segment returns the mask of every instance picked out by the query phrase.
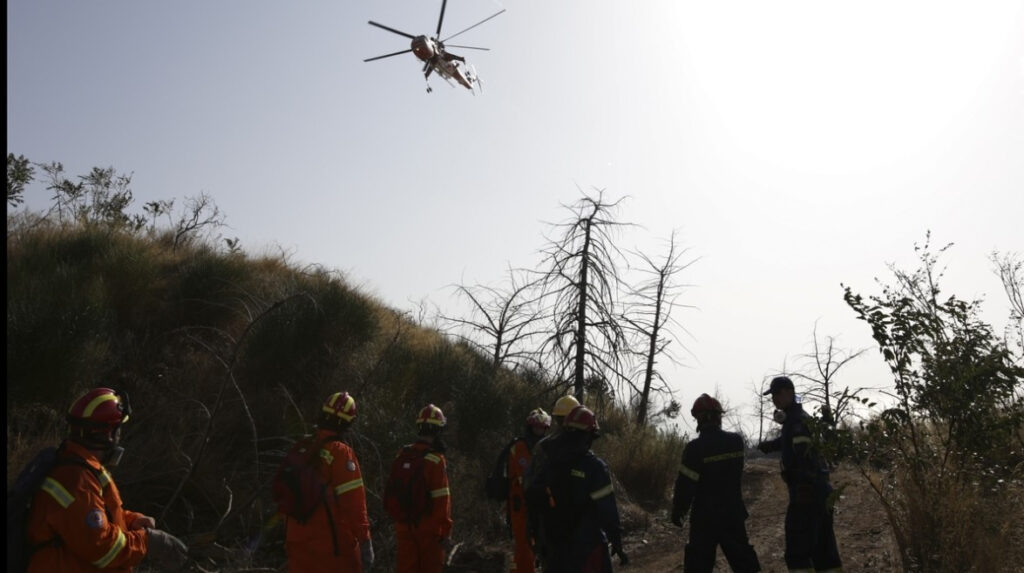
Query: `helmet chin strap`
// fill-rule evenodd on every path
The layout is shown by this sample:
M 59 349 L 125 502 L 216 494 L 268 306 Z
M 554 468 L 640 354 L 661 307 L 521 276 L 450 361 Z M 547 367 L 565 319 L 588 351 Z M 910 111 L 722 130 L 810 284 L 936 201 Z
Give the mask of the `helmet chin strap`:
M 122 458 L 125 451 L 120 445 L 120 427 L 115 427 L 110 433 L 105 435 L 88 429 L 79 427 L 78 429 L 72 428 L 69 439 L 95 452 L 101 463 L 108 467 L 116 467 Z
M 105 467 L 116 467 L 120 462 L 125 452 L 124 448 L 118 445 L 115 445 L 106 450 L 101 461 Z

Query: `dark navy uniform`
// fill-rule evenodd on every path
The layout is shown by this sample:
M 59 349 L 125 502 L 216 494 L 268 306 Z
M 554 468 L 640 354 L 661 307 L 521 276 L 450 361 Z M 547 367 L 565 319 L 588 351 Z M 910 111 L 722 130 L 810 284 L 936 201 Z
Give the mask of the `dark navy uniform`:
M 701 430 L 697 438 L 688 443 L 684 451 L 673 497 L 673 518 L 684 516 L 690 508 L 690 538 L 685 550 L 684 569 L 687 573 L 711 572 L 714 568 L 716 549 L 720 544 L 733 572 L 753 573 L 761 570 L 756 553 L 749 543 L 745 525 L 748 514 L 741 495 L 741 480 L 744 463 L 744 445 L 741 435 L 714 427 Z
M 801 404 L 795 402 L 786 409 L 780 437 L 762 444 L 763 451 L 781 451 L 782 476 L 787 485 L 789 496 L 785 525 L 786 544 L 785 559 L 790 570 L 804 570 L 825 573 L 841 571 L 841 563 L 833 527 L 833 509 L 828 501 L 833 491 L 829 483 L 829 473 L 827 464 L 814 446 L 809 425 L 810 416 L 804 412 Z
M 559 573 L 611 573 L 612 567 L 608 546 L 621 547 L 622 533 L 618 511 L 609 471 L 605 462 L 589 451 L 573 455 L 569 454 L 565 460 L 549 460 L 548 476 L 538 476 L 536 488 L 543 482 L 550 497 L 547 504 L 551 509 L 543 514 L 545 539 L 541 542 L 544 570 Z

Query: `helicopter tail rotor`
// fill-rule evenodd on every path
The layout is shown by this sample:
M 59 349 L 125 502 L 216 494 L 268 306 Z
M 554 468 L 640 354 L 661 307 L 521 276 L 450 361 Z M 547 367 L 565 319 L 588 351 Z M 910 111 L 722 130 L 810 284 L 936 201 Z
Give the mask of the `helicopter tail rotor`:
M 467 64 L 465 67 L 465 71 L 468 83 L 475 88 L 470 90 L 475 96 L 478 88 L 482 94 L 482 84 L 475 68 L 472 64 Z

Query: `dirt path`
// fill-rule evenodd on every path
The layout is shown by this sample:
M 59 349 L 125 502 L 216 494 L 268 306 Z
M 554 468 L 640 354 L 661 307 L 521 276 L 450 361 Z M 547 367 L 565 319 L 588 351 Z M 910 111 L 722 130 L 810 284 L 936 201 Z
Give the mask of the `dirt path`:
M 845 573 L 893 573 L 899 571 L 898 558 L 883 511 L 875 495 L 854 469 L 841 468 L 832 475 L 833 487 L 844 487 L 842 496 L 836 507 L 835 527 Z M 747 522 L 748 533 L 765 573 L 785 573 L 787 569 L 784 562 L 784 521 L 787 499 L 785 487 L 779 475 L 777 459 L 760 458 L 747 461 L 743 485 L 744 497 L 750 516 Z M 670 524 L 666 510 L 651 514 L 633 504 L 620 500 L 619 508 L 625 534 L 625 548 L 632 561 L 626 566 L 615 565 L 615 571 L 643 571 L 647 573 L 681 572 L 684 548 L 688 534 L 688 524 L 682 530 Z M 466 547 L 445 571 L 451 573 L 495 573 L 507 571 L 511 563 L 510 547 L 506 544 L 498 547 Z M 719 550 L 716 571 L 731 571 L 724 557 Z
M 840 468 L 833 476 L 833 486 L 846 486 L 836 510 L 835 525 L 840 552 L 846 573 L 864 572 L 885 573 L 899 571 L 898 558 L 883 511 L 870 489 L 853 470 Z M 783 558 L 784 544 L 784 520 L 786 505 L 786 491 L 778 472 L 777 459 L 748 460 L 744 481 L 744 496 L 750 516 L 747 522 L 748 531 L 765 573 L 787 572 Z M 669 524 L 665 511 L 651 516 L 629 508 L 624 516 L 632 531 L 627 531 L 626 549 L 632 562 L 626 567 L 616 567 L 617 571 L 643 570 L 652 573 L 682 571 L 683 550 L 688 534 L 688 525 L 680 529 Z M 716 571 L 731 571 L 719 550 Z

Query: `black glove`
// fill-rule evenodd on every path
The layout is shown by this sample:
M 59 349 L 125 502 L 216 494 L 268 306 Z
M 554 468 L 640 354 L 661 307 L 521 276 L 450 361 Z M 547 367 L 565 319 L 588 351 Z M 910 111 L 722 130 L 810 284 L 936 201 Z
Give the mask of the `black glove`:
M 158 568 L 173 571 L 180 570 L 188 561 L 188 547 L 178 538 L 164 531 L 156 529 L 147 529 L 147 551 L 145 559 L 150 564 Z
M 363 571 L 368 571 L 372 566 L 375 560 L 375 556 L 372 543 L 372 539 L 367 539 L 362 541 L 359 546 Z
M 629 562 L 628 557 L 621 546 L 613 546 L 613 555 L 618 556 L 620 566 L 626 566 Z
M 675 525 L 679 527 L 683 527 L 683 518 L 685 517 L 685 513 L 679 510 L 673 509 L 671 515 L 671 522 Z

